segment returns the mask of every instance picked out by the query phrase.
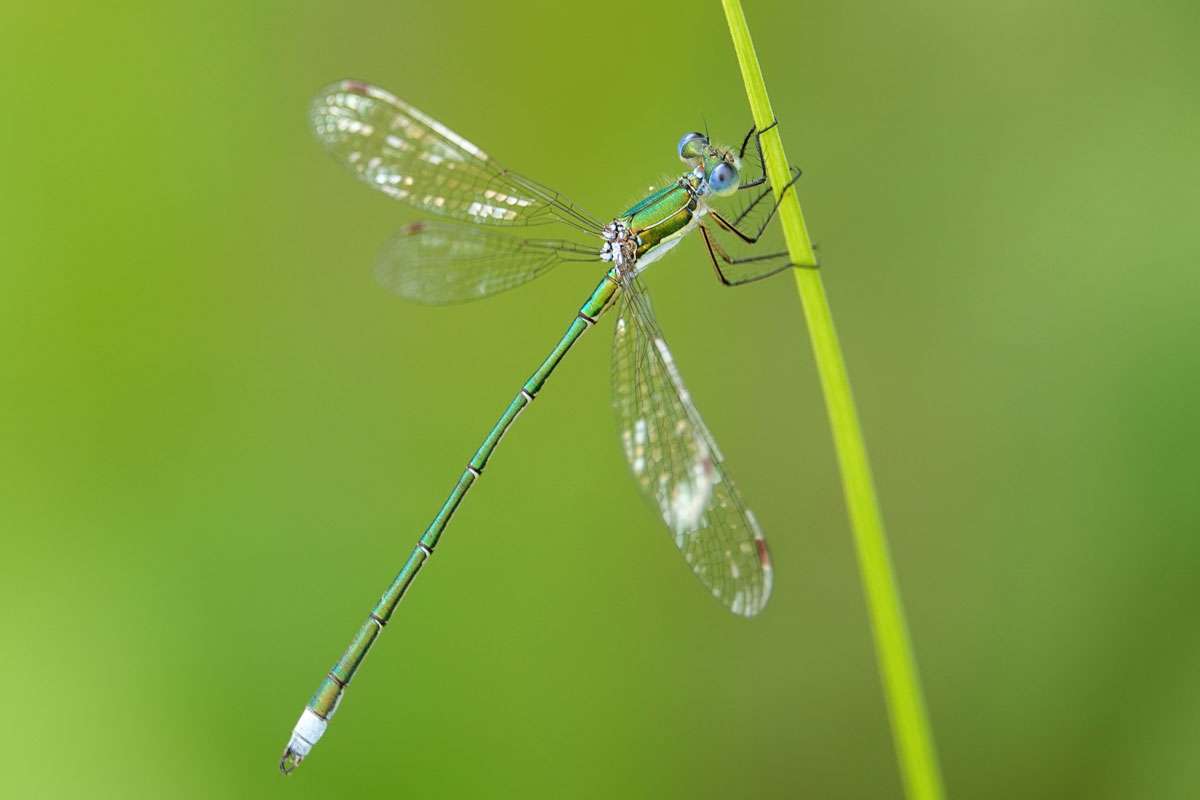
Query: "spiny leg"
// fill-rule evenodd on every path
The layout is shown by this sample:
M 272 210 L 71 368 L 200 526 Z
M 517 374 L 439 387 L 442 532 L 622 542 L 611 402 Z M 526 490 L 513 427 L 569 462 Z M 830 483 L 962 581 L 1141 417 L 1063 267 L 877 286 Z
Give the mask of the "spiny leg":
M 718 279 L 725 286 L 738 286 L 764 279 L 772 276 L 792 267 L 817 269 L 820 265 L 800 265 L 790 261 L 790 253 L 783 251 L 738 258 L 731 257 L 713 236 L 705 225 L 701 224 L 700 229 Z M 719 262 L 723 262 L 728 266 L 753 263 L 762 263 L 764 270 L 746 277 L 731 279 L 727 277 L 721 267 Z
M 730 224 L 736 227 L 765 199 L 771 194 L 771 189 L 769 186 L 760 191 L 756 197 L 746 206 Z M 787 186 L 791 186 L 800 176 L 800 169 L 797 167 L 793 167 L 793 177 Z M 774 214 L 774 207 L 770 213 Z M 767 222 L 771 219 L 768 215 Z M 761 235 L 762 226 L 759 231 Z
M 772 189 L 767 189 L 745 210 L 733 221 L 726 220 L 719 212 L 713 210 L 708 213 L 723 229 L 737 236 L 744 242 L 748 244 L 755 244 L 761 236 L 777 210 L 783 194 L 796 183 L 801 176 L 801 170 L 797 167 L 791 167 L 792 177 L 780 191 L 769 212 L 753 235 L 743 232 L 737 226 L 746 216 Z
M 739 150 L 738 156 L 739 160 L 744 159 L 751 137 L 755 137 L 755 143 L 758 155 L 759 164 L 762 174 L 752 180 L 742 183 L 738 191 L 763 184 L 767 179 L 765 169 L 765 160 L 763 156 L 760 138 L 762 134 L 779 125 L 776 118 L 772 123 L 761 131 L 757 131 L 757 127 L 753 124 L 744 138 Z

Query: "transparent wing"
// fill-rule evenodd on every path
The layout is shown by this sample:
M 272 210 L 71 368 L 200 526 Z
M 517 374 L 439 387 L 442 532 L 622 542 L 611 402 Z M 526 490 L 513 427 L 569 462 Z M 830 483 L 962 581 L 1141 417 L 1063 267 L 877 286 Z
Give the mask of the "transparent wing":
M 433 305 L 457 303 L 483 298 L 521 285 L 563 262 L 600 262 L 599 248 L 563 240 L 531 238 L 510 235 L 482 226 L 429 220 L 412 223 L 404 227 L 385 244 L 376 265 L 376 277 L 382 285 L 406 299 Z
M 724 470 L 721 453 L 690 399 L 640 284 L 635 278 L 625 283 L 614 334 L 613 374 L 614 402 L 624 451 L 638 485 L 660 513 L 689 566 L 717 599 L 739 615 L 753 616 L 765 606 L 771 590 L 772 569 L 766 542 L 752 513 L 747 508 Z
M 315 134 L 327 150 L 365 182 L 387 194 L 426 211 L 458 220 L 511 226 L 561 222 L 591 233 L 598 233 L 602 225 L 554 191 L 497 165 L 484 151 L 431 118 L 382 89 L 357 81 L 345 80 L 325 88 L 313 99 L 310 117 Z

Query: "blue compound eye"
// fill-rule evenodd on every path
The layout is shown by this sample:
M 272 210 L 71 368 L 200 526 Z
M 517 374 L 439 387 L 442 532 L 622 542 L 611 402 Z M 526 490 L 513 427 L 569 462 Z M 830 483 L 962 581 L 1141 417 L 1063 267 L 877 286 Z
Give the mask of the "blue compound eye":
M 707 138 L 702 134 L 698 132 L 690 132 L 683 135 L 680 140 L 677 149 L 680 159 L 686 163 L 692 160 L 703 156 L 704 150 L 708 143 Z
M 738 172 L 730 163 L 720 162 L 710 172 L 708 178 L 708 184 L 711 190 L 718 194 L 724 194 L 735 190 L 738 184 Z

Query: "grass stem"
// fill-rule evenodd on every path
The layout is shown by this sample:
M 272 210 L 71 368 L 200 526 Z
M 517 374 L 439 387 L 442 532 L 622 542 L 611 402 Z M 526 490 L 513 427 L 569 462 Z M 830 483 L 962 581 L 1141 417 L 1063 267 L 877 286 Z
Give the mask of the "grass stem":
M 935 747 L 874 486 L 869 461 L 844 361 L 819 269 L 796 268 L 793 273 L 808 327 L 829 417 L 874 638 L 878 662 L 905 793 L 908 800 L 941 800 L 943 791 Z M 763 131 L 775 121 L 740 0 L 722 0 L 756 127 Z M 777 209 L 793 264 L 815 266 L 817 262 L 795 191 L 785 190 Z M 772 186 L 786 186 L 790 176 L 778 125 L 761 136 L 766 171 Z

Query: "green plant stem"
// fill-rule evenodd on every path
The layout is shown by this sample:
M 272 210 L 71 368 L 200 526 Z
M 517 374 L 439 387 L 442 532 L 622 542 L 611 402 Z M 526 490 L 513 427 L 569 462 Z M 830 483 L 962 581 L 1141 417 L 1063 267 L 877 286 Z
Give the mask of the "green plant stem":
M 911 800 L 941 800 L 943 791 L 934 743 L 875 491 L 869 461 L 852 395 L 848 375 L 819 270 L 800 267 L 793 272 L 810 333 L 815 360 L 825 397 L 868 608 L 898 761 L 907 797 Z M 756 126 L 762 131 L 775 121 L 740 0 L 722 0 Z M 777 209 L 793 264 L 815 267 L 817 263 L 795 190 L 784 192 Z M 761 136 L 766 171 L 772 186 L 786 186 L 790 175 L 777 125 Z

